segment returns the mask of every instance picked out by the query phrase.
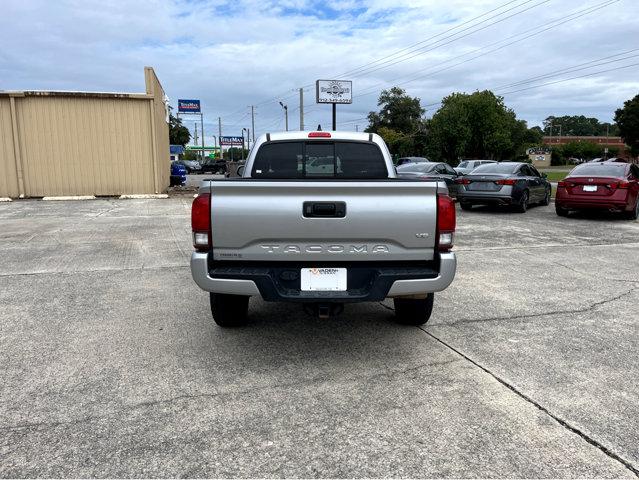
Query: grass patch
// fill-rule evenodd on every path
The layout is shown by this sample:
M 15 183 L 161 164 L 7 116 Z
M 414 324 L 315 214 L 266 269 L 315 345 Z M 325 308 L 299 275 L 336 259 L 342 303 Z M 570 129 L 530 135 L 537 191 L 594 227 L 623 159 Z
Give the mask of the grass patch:
M 555 182 L 561 181 L 562 180 L 567 176 L 569 172 L 567 171 L 548 171 L 544 173 L 546 173 L 548 181 Z

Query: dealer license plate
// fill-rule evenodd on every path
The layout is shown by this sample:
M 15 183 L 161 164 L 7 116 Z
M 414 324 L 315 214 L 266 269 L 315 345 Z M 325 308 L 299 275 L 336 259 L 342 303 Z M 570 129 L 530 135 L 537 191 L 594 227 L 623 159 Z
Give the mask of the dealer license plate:
M 598 187 L 595 185 L 584 185 L 583 187 L 583 191 L 588 192 L 596 192 Z
M 301 291 L 347 291 L 347 268 L 320 267 L 321 268 L 301 268 Z

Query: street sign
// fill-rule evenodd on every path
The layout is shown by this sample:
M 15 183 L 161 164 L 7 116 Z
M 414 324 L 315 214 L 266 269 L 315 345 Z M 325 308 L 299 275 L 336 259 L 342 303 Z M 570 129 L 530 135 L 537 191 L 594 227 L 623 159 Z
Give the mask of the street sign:
M 201 113 L 200 100 L 190 99 L 178 99 L 178 113 Z
M 220 142 L 219 142 L 221 146 L 243 146 L 244 144 L 243 137 L 241 136 L 221 136 L 220 138 Z
M 316 103 L 351 104 L 352 102 L 352 81 L 342 80 L 316 80 Z

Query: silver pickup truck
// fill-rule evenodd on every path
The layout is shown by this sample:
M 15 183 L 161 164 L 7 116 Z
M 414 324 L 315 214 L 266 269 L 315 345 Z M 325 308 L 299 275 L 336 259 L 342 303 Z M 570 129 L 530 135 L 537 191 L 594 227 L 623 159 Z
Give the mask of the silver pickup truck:
M 415 326 L 425 323 L 431 315 L 435 293 L 451 285 L 456 269 L 456 255 L 451 252 L 456 221 L 455 207 L 443 182 L 397 179 L 390 153 L 380 136 L 366 133 L 317 131 L 264 134 L 256 142 L 238 179 L 203 180 L 192 207 L 193 252 L 191 262 L 192 279 L 204 290 L 209 292 L 213 318 L 218 325 L 225 327 L 239 326 L 246 322 L 250 296 L 260 296 L 266 301 L 303 303 L 305 309 L 322 318 L 340 313 L 345 303 L 381 301 L 393 297 L 397 321 Z

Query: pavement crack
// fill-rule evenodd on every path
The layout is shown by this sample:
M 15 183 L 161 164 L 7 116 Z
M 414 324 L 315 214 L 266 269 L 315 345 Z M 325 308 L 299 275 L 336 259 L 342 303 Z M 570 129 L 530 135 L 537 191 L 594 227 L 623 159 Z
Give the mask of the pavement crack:
M 124 412 L 139 409 L 152 408 L 163 405 L 169 405 L 183 401 L 191 401 L 201 399 L 211 399 L 220 397 L 239 396 L 244 396 L 267 390 L 315 385 L 334 378 L 327 376 L 319 376 L 311 379 L 268 385 L 251 387 L 236 391 L 224 391 L 209 393 L 183 394 L 167 398 L 122 405 L 115 412 L 103 415 L 87 416 L 73 420 L 52 422 L 43 421 L 4 426 L 0 426 L 0 432 L 7 432 L 19 430 L 27 430 L 43 428 L 52 428 L 76 425 L 93 421 L 107 420 L 111 418 L 120 418 Z M 454 359 L 436 362 L 429 362 L 411 366 L 405 368 L 386 371 L 377 371 L 362 375 L 352 375 L 343 379 L 344 382 L 363 381 L 370 381 L 382 377 L 394 377 L 398 375 L 407 374 L 426 368 L 439 367 L 460 361 L 460 359 Z
M 635 287 L 625 292 L 614 297 L 602 300 L 585 307 L 572 309 L 556 310 L 534 314 L 520 315 L 502 316 L 479 319 L 462 319 L 449 323 L 438 325 L 439 327 L 454 326 L 464 324 L 481 323 L 486 322 L 499 321 L 520 320 L 537 318 L 554 315 L 561 315 L 583 313 L 587 313 L 593 311 L 597 308 L 621 299 L 629 295 L 635 291 Z M 390 309 L 390 307 L 383 305 L 386 308 Z
M 467 355 L 420 326 L 419 329 L 427 335 L 445 347 L 452 351 L 484 372 L 518 396 L 557 422 L 561 426 L 579 437 L 598 449 L 607 456 L 623 465 L 628 470 L 639 478 L 639 469 L 635 467 L 632 463 L 610 449 L 586 433 L 551 411 L 507 381 L 498 375 L 471 358 Z

